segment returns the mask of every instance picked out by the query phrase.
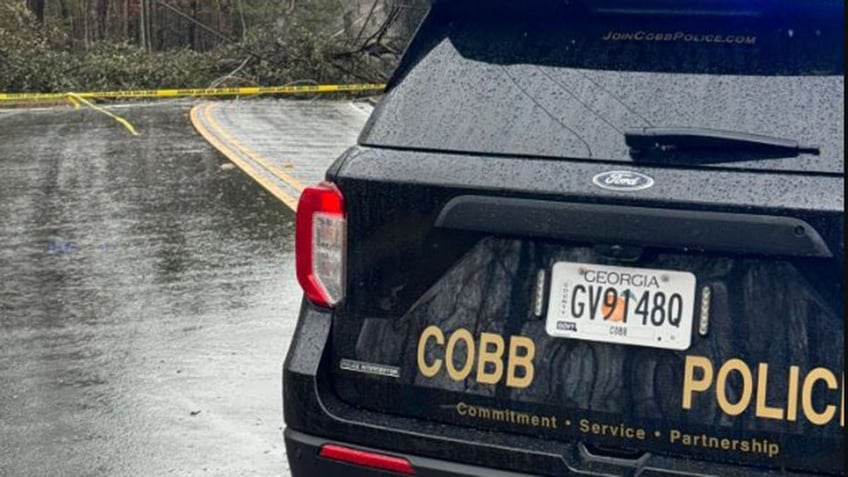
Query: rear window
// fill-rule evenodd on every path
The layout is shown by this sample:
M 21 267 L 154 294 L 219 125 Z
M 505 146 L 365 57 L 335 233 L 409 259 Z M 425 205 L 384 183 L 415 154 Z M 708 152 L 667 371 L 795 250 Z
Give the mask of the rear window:
M 560 9 L 546 18 L 492 17 L 487 19 L 430 17 L 410 47 L 394 85 L 359 140 L 366 145 L 476 153 L 624 161 L 632 161 L 622 131 L 642 127 L 697 127 L 739 131 L 780 137 L 820 147 L 822 155 L 764 159 L 760 158 L 718 157 L 709 166 L 833 173 L 843 172 L 844 102 L 844 29 L 841 3 L 838 12 L 811 9 L 786 15 L 699 16 L 594 13 Z

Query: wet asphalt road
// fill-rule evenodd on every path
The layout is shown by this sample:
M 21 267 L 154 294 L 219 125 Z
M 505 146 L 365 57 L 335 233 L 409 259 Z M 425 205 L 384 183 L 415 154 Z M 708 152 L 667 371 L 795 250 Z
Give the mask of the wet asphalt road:
M 293 213 L 225 161 L 194 132 L 187 118 L 188 102 L 116 109 L 141 131 L 142 137 L 132 138 L 114 122 L 97 113 L 60 108 L 48 111 L 0 111 L 0 371 L 0 476 L 288 475 L 281 433 L 280 368 L 294 326 L 300 293 L 293 275 Z

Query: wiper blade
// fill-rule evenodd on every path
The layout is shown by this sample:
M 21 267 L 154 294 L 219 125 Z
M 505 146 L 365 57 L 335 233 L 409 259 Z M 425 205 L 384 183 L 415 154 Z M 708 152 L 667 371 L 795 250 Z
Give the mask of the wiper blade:
M 642 128 L 625 131 L 625 140 L 633 155 L 687 151 L 698 151 L 721 150 L 731 152 L 741 152 L 788 155 L 794 156 L 804 153 L 819 155 L 820 151 L 818 147 L 804 146 L 793 140 L 741 132 L 718 130 L 702 128 Z

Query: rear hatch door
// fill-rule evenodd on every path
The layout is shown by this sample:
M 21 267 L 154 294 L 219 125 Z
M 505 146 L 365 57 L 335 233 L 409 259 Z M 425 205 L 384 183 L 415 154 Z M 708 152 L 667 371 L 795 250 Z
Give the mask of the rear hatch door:
M 635 459 L 646 452 L 776 468 L 842 473 L 843 308 L 842 23 L 819 13 L 765 16 L 700 17 L 552 9 L 560 17 L 514 14 L 509 19 L 435 10 L 421 28 L 390 90 L 369 122 L 360 141 L 328 175 L 339 185 L 348 205 L 347 297 L 334 316 L 332 378 L 338 396 L 357 406 L 456 425 L 539 436 L 607 456 Z M 821 154 L 772 157 L 719 154 L 685 162 L 686 156 L 633 160 L 624 142 L 622 130 L 646 125 L 740 130 L 819 145 Z M 630 176 L 608 188 L 602 179 L 623 169 Z M 615 36 L 634 31 L 654 34 L 651 39 Z

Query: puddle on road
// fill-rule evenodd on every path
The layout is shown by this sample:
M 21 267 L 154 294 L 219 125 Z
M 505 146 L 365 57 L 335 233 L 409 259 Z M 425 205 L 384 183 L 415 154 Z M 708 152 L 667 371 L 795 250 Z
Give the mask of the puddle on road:
M 0 116 L 0 244 L 0 437 L 0 475 L 194 475 L 282 475 L 286 468 L 281 431 L 280 368 L 301 300 L 293 269 L 293 214 L 236 169 L 232 169 L 194 132 L 186 118 L 188 105 L 174 104 L 159 107 L 129 108 L 121 111 L 143 134 L 135 139 L 100 114 L 62 110 Z

